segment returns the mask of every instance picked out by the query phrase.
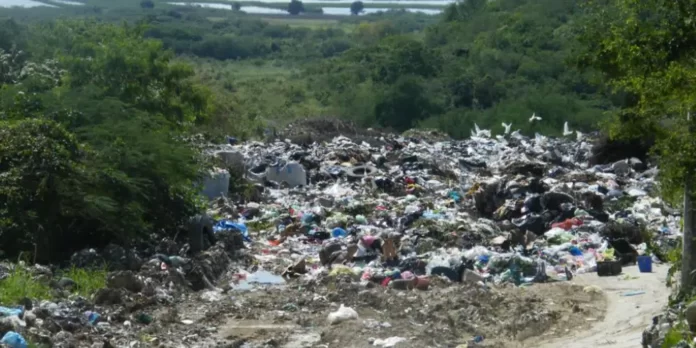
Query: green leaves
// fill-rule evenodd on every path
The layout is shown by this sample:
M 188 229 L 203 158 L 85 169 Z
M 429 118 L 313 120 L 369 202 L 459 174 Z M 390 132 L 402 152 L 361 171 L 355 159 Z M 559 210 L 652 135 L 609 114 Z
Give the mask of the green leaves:
M 40 42 L 42 46 L 32 46 L 21 70 L 28 72 L 0 91 L 0 238 L 9 253 L 36 249 L 38 259 L 44 261 L 69 256 L 72 251 L 87 246 L 96 247 L 112 242 L 127 245 L 149 237 L 154 233 L 174 235 L 183 223 L 200 209 L 196 185 L 204 169 L 197 152 L 181 140 L 192 126 L 207 122 L 211 108 L 211 96 L 207 89 L 191 81 L 192 70 L 188 65 L 172 62 L 172 52 L 164 51 L 159 41 L 143 39 L 143 28 L 81 21 L 66 21 L 34 27 L 31 33 L 31 43 Z M 42 63 L 38 69 L 26 69 L 50 56 L 58 58 L 50 64 Z
M 655 152 L 660 160 L 660 177 L 664 192 L 669 196 L 681 189 L 685 180 L 694 180 L 694 174 L 692 170 L 696 165 L 693 154 L 696 149 L 694 121 L 687 120 L 687 114 L 696 108 L 696 68 L 693 57 L 696 52 L 696 28 L 690 19 L 696 14 L 696 8 L 692 2 L 652 0 L 643 1 L 625 0 L 608 0 L 591 3 L 587 10 L 588 16 L 581 32 L 581 39 L 586 48 L 580 59 L 587 65 L 602 71 L 615 92 L 628 94 L 633 96 L 618 114 L 612 128 L 614 136 L 629 136 L 633 137 L 650 136 L 657 138 Z

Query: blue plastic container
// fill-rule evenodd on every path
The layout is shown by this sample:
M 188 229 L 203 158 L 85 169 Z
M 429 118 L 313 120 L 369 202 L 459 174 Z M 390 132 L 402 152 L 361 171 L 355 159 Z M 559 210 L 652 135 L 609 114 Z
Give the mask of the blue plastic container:
M 641 273 L 651 273 L 652 271 L 652 260 L 651 256 L 638 256 L 637 259 L 638 266 Z

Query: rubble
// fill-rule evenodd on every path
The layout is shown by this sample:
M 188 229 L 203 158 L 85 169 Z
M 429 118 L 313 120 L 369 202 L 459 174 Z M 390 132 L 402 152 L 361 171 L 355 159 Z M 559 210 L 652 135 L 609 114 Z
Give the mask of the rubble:
M 254 193 L 243 199 L 216 198 L 227 186 L 221 182 L 209 185 L 205 193 L 211 199 L 208 213 L 193 218 L 187 232 L 175 240 L 164 240 L 146 253 L 114 246 L 77 253 L 70 262 L 80 267 L 106 263 L 112 268 L 105 287 L 86 299 L 73 295 L 51 302 L 29 299 L 36 309 L 14 316 L 25 324 L 0 320 L 0 335 L 12 329 L 33 341 L 49 340 L 56 346 L 163 346 L 167 347 L 264 346 L 310 347 L 321 342 L 347 346 L 349 340 L 359 346 L 456 346 L 462 344 L 502 344 L 530 339 L 551 328 L 589 325 L 578 312 L 599 317 L 606 306 L 601 292 L 567 283 L 576 274 L 596 272 L 598 261 L 633 263 L 638 255 L 649 255 L 661 263 L 654 251 L 679 237 L 679 218 L 654 193 L 656 172 L 647 158 L 615 158 L 604 153 L 595 155 L 590 137 L 577 141 L 536 136 L 477 137 L 456 141 L 435 133 L 413 131 L 401 136 L 371 131 L 362 132 L 353 126 L 322 120 L 285 129 L 287 140 L 212 145 L 207 151 L 241 174 L 233 180 L 247 180 Z M 665 334 L 655 328 L 644 333 L 645 341 Z M 230 185 L 230 175 L 219 174 Z M 329 130 L 310 134 L 323 126 Z

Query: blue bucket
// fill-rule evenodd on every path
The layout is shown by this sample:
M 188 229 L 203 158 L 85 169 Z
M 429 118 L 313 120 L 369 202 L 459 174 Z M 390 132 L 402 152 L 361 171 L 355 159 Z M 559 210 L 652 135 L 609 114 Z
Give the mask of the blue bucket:
M 651 256 L 638 256 L 637 259 L 638 266 L 641 273 L 651 273 L 652 271 L 652 260 Z

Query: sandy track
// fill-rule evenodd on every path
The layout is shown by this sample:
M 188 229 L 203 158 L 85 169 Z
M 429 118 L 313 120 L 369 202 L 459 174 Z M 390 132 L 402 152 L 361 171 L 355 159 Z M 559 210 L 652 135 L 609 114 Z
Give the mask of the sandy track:
M 595 273 L 581 275 L 575 278 L 573 282 L 580 285 L 595 285 L 601 287 L 607 298 L 608 307 L 605 317 L 590 329 L 585 331 L 573 332 L 571 327 L 568 334 L 558 338 L 537 338 L 535 343 L 530 341 L 526 347 L 551 348 L 584 348 L 593 347 L 630 348 L 641 347 L 642 332 L 652 321 L 653 316 L 657 315 L 667 303 L 670 290 L 665 284 L 668 265 L 653 265 L 653 273 L 640 273 L 637 266 L 628 266 L 623 268 L 623 274 L 617 277 L 598 277 Z M 631 291 L 644 291 L 644 294 L 629 296 L 621 296 Z M 638 278 L 632 279 L 625 279 L 626 275 Z

